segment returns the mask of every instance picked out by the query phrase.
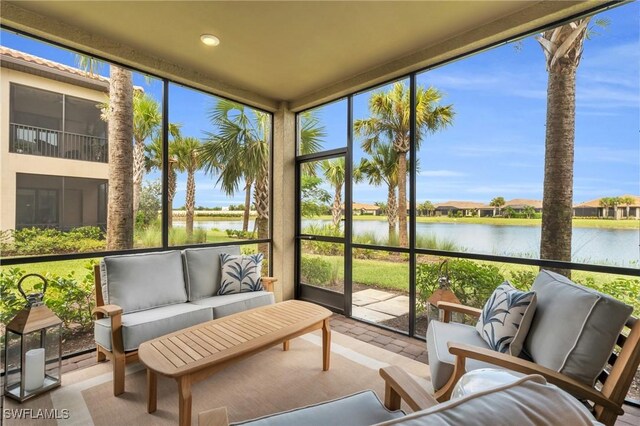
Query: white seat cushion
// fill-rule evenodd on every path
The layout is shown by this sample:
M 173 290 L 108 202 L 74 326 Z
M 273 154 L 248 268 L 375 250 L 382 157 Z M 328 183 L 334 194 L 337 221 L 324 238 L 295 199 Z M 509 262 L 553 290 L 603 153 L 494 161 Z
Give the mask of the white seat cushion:
M 212 308 L 213 318 L 218 318 L 222 317 L 250 309 L 275 303 L 274 293 L 263 291 L 256 291 L 254 292 L 248 292 L 233 294 L 217 296 L 196 300 L 190 303 L 199 306 L 203 306 Z
M 601 425 L 577 399 L 555 386 L 548 384 L 542 376 L 530 375 L 508 384 L 478 392 L 458 399 L 452 399 L 428 409 L 416 412 L 401 418 L 382 423 L 376 426 L 421 426 L 425 425 L 434 426 L 467 425 L 482 426 L 511 425 L 526 426 L 561 425 L 582 426 Z
M 146 341 L 213 319 L 212 311 L 206 307 L 185 303 L 171 305 L 122 315 L 122 336 L 125 351 L 137 350 L 140 344 Z M 109 317 L 95 321 L 94 327 L 95 335 L 95 341 L 106 349 L 111 351 L 111 325 Z
M 247 421 L 233 424 L 235 426 L 243 425 L 248 426 L 319 426 L 334 425 L 367 426 L 386 421 L 403 417 L 405 412 L 399 411 L 389 411 L 384 406 L 373 391 L 369 390 L 341 398 L 316 404 Z
M 445 323 L 438 321 L 430 321 L 426 338 L 432 383 L 435 390 L 442 388 L 447 382 L 453 373 L 455 361 L 455 356 L 450 353 L 448 349 L 448 342 L 452 342 L 471 345 L 487 349 L 490 349 L 488 345 L 473 326 L 466 325 L 458 323 Z M 466 359 L 466 371 L 469 371 L 481 368 L 496 368 L 495 365 L 490 364 L 471 359 Z

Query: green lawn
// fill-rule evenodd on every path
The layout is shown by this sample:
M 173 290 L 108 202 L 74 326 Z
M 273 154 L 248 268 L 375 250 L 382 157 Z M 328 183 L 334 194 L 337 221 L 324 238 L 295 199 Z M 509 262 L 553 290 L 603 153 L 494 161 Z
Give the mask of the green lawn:
M 81 259 L 76 260 L 58 261 L 27 264 L 12 266 L 2 266 L 0 270 L 17 267 L 23 270 L 27 273 L 36 273 L 47 276 L 47 274 L 59 276 L 65 276 L 70 272 L 74 272 L 74 275 L 78 280 L 84 277 L 88 271 L 84 267 L 91 259 Z M 96 262 L 101 258 L 95 258 Z
M 454 223 L 477 224 L 500 225 L 523 226 L 541 226 L 541 219 L 533 219 L 478 217 L 453 218 L 441 216 L 439 217 L 417 217 L 416 221 L 420 223 Z M 640 229 L 640 221 L 636 220 L 619 220 L 577 218 L 573 220 L 573 227 L 594 228 L 621 229 Z M 386 216 L 360 215 L 362 216 L 354 216 L 354 221 L 382 221 L 386 222 Z M 308 219 L 316 219 L 331 220 L 331 216 L 324 215 L 314 217 Z

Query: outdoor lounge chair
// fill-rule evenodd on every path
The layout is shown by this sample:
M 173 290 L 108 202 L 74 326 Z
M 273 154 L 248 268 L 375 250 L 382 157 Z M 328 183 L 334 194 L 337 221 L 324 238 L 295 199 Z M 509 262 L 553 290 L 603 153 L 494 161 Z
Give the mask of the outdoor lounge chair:
M 613 298 L 576 284 L 561 275 L 542 270 L 531 287 L 537 297 L 537 306 L 524 346 L 531 359 L 524 359 L 495 351 L 489 348 L 473 326 L 449 322 L 453 312 L 479 317 L 482 311 L 471 307 L 440 301 L 437 306 L 443 311 L 443 321 L 432 321 L 427 332 L 427 346 L 432 379 L 436 392 L 434 396 L 440 401 L 449 400 L 454 385 L 465 372 L 493 365 L 527 374 L 539 374 L 579 399 L 591 402 L 596 420 L 609 425 L 614 424 L 618 415 L 623 414 L 622 405 L 640 362 L 640 320 L 630 316 L 631 308 Z
M 460 397 L 440 404 L 410 376 L 396 365 L 380 369 L 380 374 L 385 382 L 385 397 L 383 405 L 373 391 L 369 390 L 340 398 L 232 424 L 236 426 L 284 426 L 295 425 L 318 426 L 345 424 L 352 426 L 431 425 L 451 425 L 472 424 L 480 426 L 492 426 L 497 424 L 538 425 L 543 422 L 581 426 L 600 425 L 581 403 L 559 388 L 548 384 L 544 378 L 538 375 L 531 375 L 518 378 L 514 377 L 502 383 L 485 386 L 477 382 L 469 388 L 476 390 L 479 384 L 482 390 L 464 393 Z M 225 406 L 199 413 L 199 426 L 229 426 L 228 416 Z M 405 402 L 414 413 L 406 415 L 400 409 L 401 401 Z M 475 376 L 481 382 L 486 371 Z

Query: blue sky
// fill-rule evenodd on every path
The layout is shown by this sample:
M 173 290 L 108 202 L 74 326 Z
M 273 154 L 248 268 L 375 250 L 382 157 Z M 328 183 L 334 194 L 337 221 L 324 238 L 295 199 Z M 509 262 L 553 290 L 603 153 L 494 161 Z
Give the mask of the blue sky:
M 508 44 L 418 75 L 418 84 L 434 87 L 443 92 L 442 104 L 452 104 L 456 114 L 453 125 L 445 130 L 426 136 L 419 153 L 420 170 L 417 180 L 417 201 L 465 200 L 487 202 L 493 197 L 542 199 L 547 77 L 542 49 L 530 36 L 522 42 L 520 50 Z M 586 42 L 577 77 L 577 96 L 574 201 L 581 202 L 596 198 L 630 193 L 640 196 L 640 37 L 639 30 L 640 4 L 636 2 L 596 15 L 610 20 L 608 28 L 597 30 L 599 34 Z M 204 138 L 203 131 L 212 131 L 206 112 L 215 104 L 215 97 L 172 84 L 169 89 L 170 121 L 181 124 L 183 135 Z M 345 146 L 348 132 L 346 102 L 342 100 L 316 110 L 327 132 L 324 147 L 328 149 Z M 2 30 L 0 44 L 72 66 L 76 58 L 72 52 Z M 243 203 L 243 192 L 229 198 L 218 190 L 215 183 L 217 177 L 198 172 L 196 179 L 196 205 L 214 206 Z M 386 201 L 386 188 L 378 188 L 358 182 L 354 187 L 354 202 Z M 142 75 L 134 73 L 134 84 L 141 86 L 160 102 L 162 98 L 162 83 L 158 80 L 146 81 Z M 354 97 L 354 119 L 367 118 L 368 91 Z M 174 203 L 176 207 L 184 203 L 186 175 L 178 178 L 178 192 Z M 354 147 L 354 160 L 358 161 L 362 154 L 357 143 Z M 159 173 L 148 174 L 147 179 L 156 179 Z M 108 74 L 108 66 L 101 73 Z
M 444 93 L 442 104 L 452 104 L 456 114 L 453 126 L 435 134 L 427 135 L 419 151 L 420 172 L 417 178 L 417 200 L 439 202 L 450 200 L 488 201 L 493 197 L 542 199 L 543 182 L 547 76 L 543 53 L 537 41 L 530 37 L 521 42 L 521 49 L 508 44 L 420 74 L 416 82 L 426 87 L 433 86 Z M 577 77 L 574 201 L 581 202 L 596 198 L 630 193 L 640 196 L 640 151 L 638 133 L 640 129 L 640 55 L 639 32 L 640 6 L 637 2 L 599 14 L 597 18 L 608 18 L 611 23 L 586 42 Z M 335 148 L 346 144 L 346 101 L 339 101 L 316 110 L 327 131 L 325 147 Z M 354 201 L 363 202 L 381 201 L 381 189 L 362 183 L 354 184 Z M 354 97 L 354 119 L 367 117 L 368 92 Z M 356 143 L 353 156 L 357 162 L 362 153 Z

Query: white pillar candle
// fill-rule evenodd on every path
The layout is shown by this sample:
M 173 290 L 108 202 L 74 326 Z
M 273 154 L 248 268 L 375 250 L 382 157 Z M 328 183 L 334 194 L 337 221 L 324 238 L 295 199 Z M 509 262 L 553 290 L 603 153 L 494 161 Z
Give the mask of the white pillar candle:
M 44 384 L 45 362 L 45 348 L 38 348 L 27 351 L 25 355 L 25 390 L 30 392 L 42 387 Z

